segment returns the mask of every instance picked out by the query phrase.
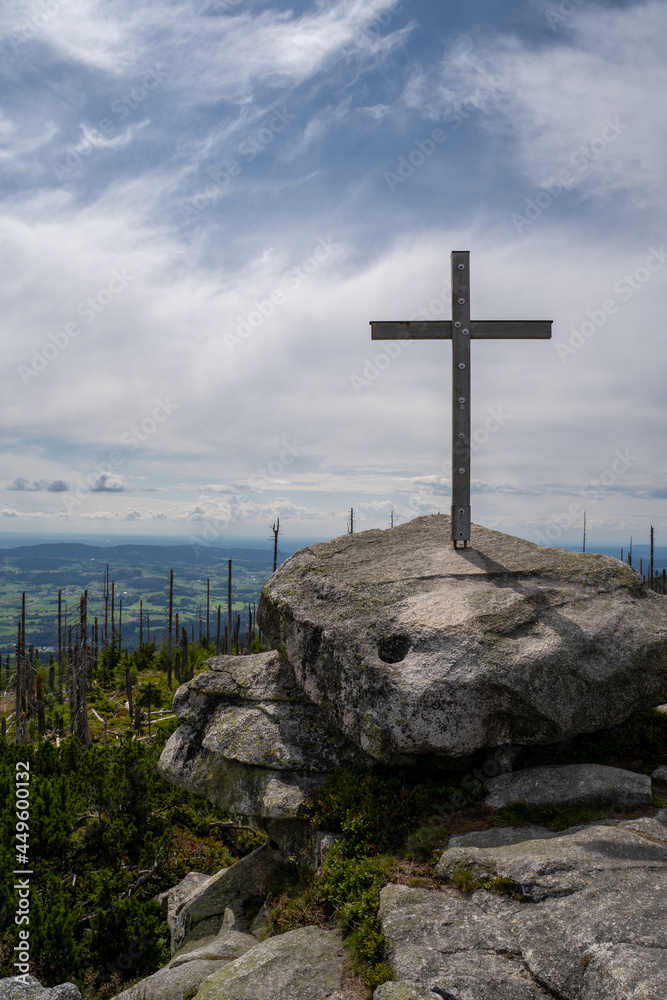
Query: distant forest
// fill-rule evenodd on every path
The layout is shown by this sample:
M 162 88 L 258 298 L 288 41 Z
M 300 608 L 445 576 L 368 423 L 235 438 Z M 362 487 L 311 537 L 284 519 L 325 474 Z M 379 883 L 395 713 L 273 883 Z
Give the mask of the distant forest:
M 97 617 L 99 627 L 110 614 L 110 585 L 114 592 L 114 621 L 123 650 L 137 650 L 141 639 L 160 641 L 168 626 L 170 570 L 173 570 L 173 601 L 182 625 L 187 628 L 192 640 L 216 631 L 219 605 L 223 628 L 229 624 L 228 560 L 233 562 L 231 605 L 232 617 L 241 614 L 241 631 L 247 632 L 247 610 L 257 604 L 261 590 L 273 569 L 273 549 L 240 548 L 227 550 L 183 545 L 165 546 L 132 544 L 106 547 L 64 542 L 0 549 L 0 654 L 12 654 L 16 651 L 17 625 L 22 612 L 22 597 L 25 593 L 26 642 L 39 650 L 54 652 L 58 645 L 58 595 L 60 590 L 62 628 L 79 616 L 79 596 L 87 591 L 87 612 L 91 622 Z

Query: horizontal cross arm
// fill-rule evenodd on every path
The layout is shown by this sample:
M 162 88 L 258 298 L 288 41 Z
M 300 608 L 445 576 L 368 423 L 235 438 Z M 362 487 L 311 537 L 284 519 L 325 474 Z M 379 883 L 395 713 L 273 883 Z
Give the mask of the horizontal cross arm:
M 373 340 L 452 339 L 452 321 L 429 321 L 423 320 L 411 322 L 371 322 L 371 336 Z
M 452 321 L 435 321 L 420 320 L 400 322 L 371 322 L 371 340 L 452 339 Z M 551 339 L 552 321 L 470 321 L 470 339 Z
M 471 321 L 471 339 L 551 339 L 551 333 L 552 321 Z

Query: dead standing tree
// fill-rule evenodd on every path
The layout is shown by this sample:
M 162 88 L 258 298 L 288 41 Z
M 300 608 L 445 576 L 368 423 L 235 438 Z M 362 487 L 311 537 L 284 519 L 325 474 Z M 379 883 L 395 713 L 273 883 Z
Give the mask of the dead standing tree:
M 272 525 L 272 529 L 274 536 L 273 568 L 273 572 L 275 573 L 277 566 L 278 544 L 278 538 L 280 529 L 280 525 L 279 518 L 277 518 L 277 522 Z
M 188 675 L 188 639 L 186 627 L 182 627 L 181 640 L 181 674 L 184 680 Z
M 227 618 L 228 622 L 227 635 L 227 644 L 226 653 L 230 655 L 233 651 L 233 635 L 232 612 L 232 559 L 228 559 L 228 614 Z
M 79 621 L 76 631 L 75 642 L 73 650 L 71 643 L 71 629 L 68 655 L 68 686 L 70 717 L 70 732 L 74 735 L 88 748 L 92 745 L 88 716 L 87 699 L 88 663 L 90 656 L 87 634 L 87 592 L 81 596 Z
M 168 685 L 170 691 L 172 688 L 172 636 L 173 614 L 173 569 L 170 569 L 169 593 L 168 614 L 167 659 Z
M 18 623 L 16 657 L 16 700 L 15 704 L 16 726 L 16 741 L 20 746 L 28 742 L 26 693 L 27 683 L 25 653 L 25 591 L 22 595 L 22 604 L 21 617 Z

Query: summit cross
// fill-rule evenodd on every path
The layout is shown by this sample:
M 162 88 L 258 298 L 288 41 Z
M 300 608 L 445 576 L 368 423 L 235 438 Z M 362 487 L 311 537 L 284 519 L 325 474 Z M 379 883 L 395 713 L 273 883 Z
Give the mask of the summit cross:
M 471 536 L 470 475 L 471 445 L 471 410 L 470 341 L 477 339 L 550 339 L 552 321 L 471 321 L 470 316 L 470 251 L 453 251 L 451 255 L 452 321 L 374 322 L 370 323 L 372 340 L 452 339 L 452 466 L 451 529 L 454 549 L 460 541 L 465 549 Z

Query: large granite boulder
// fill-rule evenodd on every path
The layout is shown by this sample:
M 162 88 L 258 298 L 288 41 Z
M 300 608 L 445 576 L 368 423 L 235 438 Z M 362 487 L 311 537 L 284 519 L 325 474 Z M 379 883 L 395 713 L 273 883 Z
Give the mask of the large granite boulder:
M 210 975 L 202 984 L 197 995 L 197 1000 L 326 1000 L 345 1000 L 341 990 L 344 966 L 342 942 L 339 932 L 310 926 L 297 929 L 264 941 L 240 958 Z
M 116 995 L 112 1000 L 182 1000 L 185 994 L 193 997 L 193 991 L 209 976 L 223 967 L 220 960 L 194 960 L 175 968 L 166 966 Z
M 261 904 L 266 897 L 272 881 L 282 870 L 281 858 L 274 845 L 267 843 L 194 888 L 174 909 L 171 926 L 171 947 L 174 957 L 212 946 L 215 939 L 223 932 L 228 935 L 230 931 L 246 933 Z M 248 907 L 254 900 L 256 904 L 254 911 Z
M 228 812 L 271 822 L 260 824 L 267 833 L 278 836 L 280 822 L 300 820 L 304 800 L 335 770 L 347 766 L 374 762 L 328 722 L 325 715 L 296 685 L 292 668 L 275 651 L 247 656 L 216 656 L 207 661 L 209 670 L 180 687 L 174 696 L 173 709 L 183 722 L 167 742 L 158 766 L 162 776 L 196 794 L 201 795 Z
M 470 548 L 453 550 L 448 517 L 433 514 L 386 531 L 369 531 L 306 547 L 287 560 L 264 586 L 259 607 L 260 626 L 294 669 L 298 689 L 320 708 L 329 722 L 373 758 L 392 762 L 417 754 L 467 755 L 487 746 L 548 744 L 615 725 L 637 711 L 667 699 L 667 598 L 646 590 L 635 570 L 613 558 L 544 547 L 474 525 Z
M 171 936 L 174 932 L 176 915 L 187 898 L 200 888 L 211 880 L 212 876 L 191 871 L 175 886 L 153 897 L 160 907 L 161 917 L 166 920 Z
M 573 828 L 556 835 L 530 827 L 523 831 L 529 839 L 518 843 L 500 831 L 489 831 L 485 846 L 460 846 L 446 849 L 438 866 L 443 879 L 466 873 L 482 887 L 466 895 L 447 883 L 441 892 L 391 885 L 382 890 L 380 912 L 389 961 L 396 980 L 406 985 L 406 997 L 421 996 L 420 989 L 450 1000 L 542 1000 L 555 996 L 567 1000 L 652 1000 L 664 996 L 667 979 L 667 824 L 667 810 L 655 817 L 620 823 Z M 507 890 L 508 895 L 500 895 L 491 888 Z M 376 1000 L 386 995 L 378 990 Z

